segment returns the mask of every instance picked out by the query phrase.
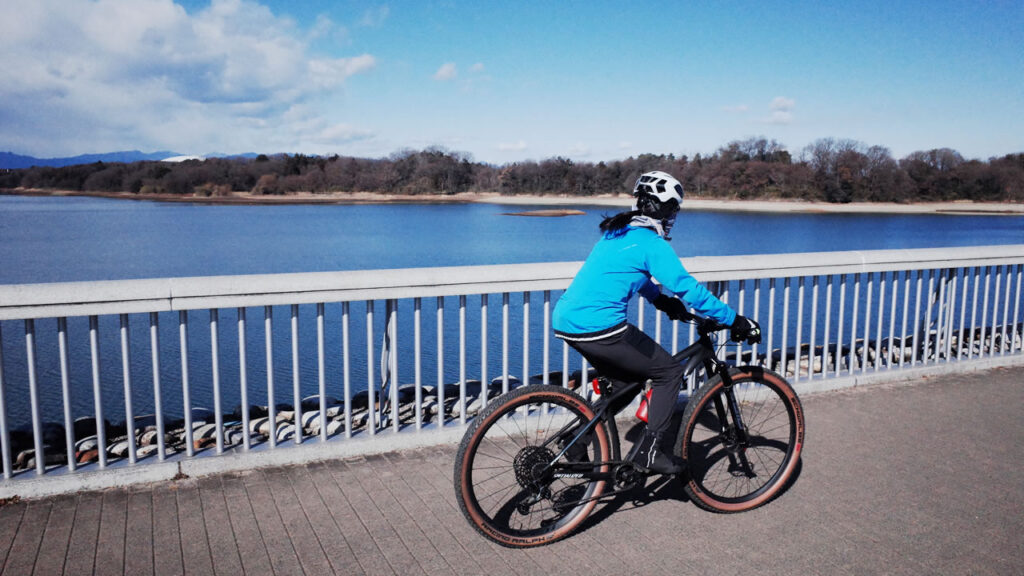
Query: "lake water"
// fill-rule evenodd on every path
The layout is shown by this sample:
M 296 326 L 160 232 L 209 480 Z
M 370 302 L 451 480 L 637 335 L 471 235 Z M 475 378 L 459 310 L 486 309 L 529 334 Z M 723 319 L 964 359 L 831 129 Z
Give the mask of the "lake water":
M 198 204 L 142 202 L 79 197 L 63 198 L 0 196 L 0 284 L 489 264 L 584 260 L 597 237 L 600 218 L 617 210 L 606 206 L 578 206 L 586 215 L 555 218 L 510 216 L 505 213 L 550 207 L 479 204 L 429 205 L 362 205 L 214 206 Z M 673 245 L 680 256 L 695 256 L 1008 244 L 1024 244 L 1024 216 L 793 214 L 696 211 L 681 214 L 673 231 Z M 13 429 L 30 423 L 25 365 L 24 324 L 4 321 L 0 326 L 9 418 Z M 100 318 L 102 395 L 107 417 L 112 422 L 125 418 L 117 317 Z M 50 319 L 37 325 L 40 400 L 46 420 L 60 420 L 62 402 L 55 328 Z M 68 319 L 73 413 L 77 416 L 92 414 L 93 406 L 87 319 Z M 196 313 L 189 329 L 193 406 L 213 406 L 207 313 Z M 161 363 L 164 409 L 171 416 L 182 412 L 177 314 L 160 314 L 160 339 L 166 354 Z M 153 410 L 146 315 L 132 316 L 132 366 L 135 414 Z M 235 310 L 222 310 L 220 320 L 221 373 L 224 409 L 230 412 L 239 397 Z M 278 383 L 276 402 L 292 401 L 292 381 L 287 307 L 275 308 L 275 379 Z M 313 308 L 302 308 L 300 346 L 304 353 L 299 372 L 302 396 L 318 390 Z M 267 403 L 257 393 L 265 382 L 261 310 L 252 310 L 247 344 L 253 403 Z M 453 304 L 445 316 L 445 357 L 453 364 L 443 376 L 446 382 L 457 381 L 458 312 Z M 328 304 L 327 351 L 340 350 L 339 304 Z M 352 350 L 365 350 L 362 303 L 352 307 Z M 330 394 L 340 396 L 341 359 L 333 352 L 326 358 Z M 500 369 L 500 330 L 489 331 L 489 374 L 496 377 Z M 470 378 L 479 367 L 479 330 L 471 317 L 467 341 L 474 342 L 468 365 Z M 352 367 L 353 390 L 366 388 L 366 360 Z M 424 374 L 432 385 L 436 369 L 425 359 Z M 521 359 L 521 342 L 512 341 L 509 356 Z M 424 330 L 424 350 L 432 350 L 433 330 Z M 511 305 L 511 326 L 520 323 L 519 305 Z M 430 313 L 425 305 L 423 324 L 433 326 Z M 500 314 L 500 302 L 492 302 L 490 315 Z M 400 373 L 410 374 L 408 354 Z
M 541 207 L 480 204 L 435 205 L 277 206 L 214 206 L 197 204 L 144 202 L 78 197 L 63 198 L 0 196 L 0 284 L 163 277 L 271 273 L 584 260 L 596 238 L 601 215 L 617 211 L 612 207 L 578 206 L 587 215 L 556 218 L 507 216 L 503 214 Z M 1024 216 L 793 214 L 684 211 L 673 230 L 673 245 L 681 256 L 911 248 L 1024 243 Z

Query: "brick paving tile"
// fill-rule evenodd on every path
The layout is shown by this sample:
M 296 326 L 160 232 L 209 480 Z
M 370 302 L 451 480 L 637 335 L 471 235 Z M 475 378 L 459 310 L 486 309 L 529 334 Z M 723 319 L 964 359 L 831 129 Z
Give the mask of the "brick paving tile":
M 427 449 L 425 461 L 427 468 L 421 478 L 421 489 L 429 489 L 429 499 L 435 514 L 445 522 L 453 535 L 469 553 L 472 558 L 483 567 L 488 574 L 535 574 L 544 572 L 530 554 L 519 554 L 518 558 L 510 557 L 508 550 L 482 537 L 465 520 L 455 501 L 454 495 L 452 462 L 455 456 L 455 448 L 446 446 Z
M 272 572 L 272 565 L 267 551 L 267 547 L 260 532 L 258 520 L 254 512 L 243 482 L 242 477 L 238 474 L 227 474 L 222 479 L 222 485 L 230 523 L 230 529 L 234 536 L 243 570 L 246 574 L 263 574 Z
M 288 477 L 291 482 L 303 510 L 310 522 L 311 527 L 335 574 L 360 574 L 358 564 L 355 560 L 355 556 L 344 535 L 337 525 L 329 509 L 336 503 L 324 501 L 317 489 L 317 485 L 331 479 L 322 477 L 324 472 L 316 473 L 307 466 L 296 466 L 287 470 Z
M 271 492 L 284 525 L 295 549 L 296 554 L 305 573 L 310 574 L 328 574 L 331 570 L 330 563 L 310 523 L 309 519 L 302 508 L 286 471 L 282 469 L 273 469 L 266 471 L 266 476 L 271 487 Z
M 417 481 L 421 474 L 424 465 L 420 451 L 412 451 L 404 453 L 384 455 L 397 473 L 380 478 L 387 488 L 392 498 L 396 499 L 418 528 L 431 543 L 445 561 L 448 568 L 440 572 L 452 571 L 456 573 L 482 573 L 484 569 L 470 557 L 467 551 L 448 529 L 447 522 L 435 515 L 425 500 L 421 482 Z
M 391 571 L 397 574 L 424 574 L 423 569 L 415 558 L 412 551 L 407 548 L 401 537 L 383 514 L 379 506 L 380 495 L 368 493 L 359 481 L 359 476 L 370 472 L 363 459 L 336 463 L 328 468 L 338 486 L 344 491 L 350 504 L 361 522 L 371 536 L 383 555 L 389 566 Z
M 466 522 L 456 502 L 451 479 L 456 446 L 429 447 L 376 456 L 331 461 L 22 502 L 0 505 L 0 565 L 4 574 L 270 574 L 566 574 L 708 574 L 1023 574 L 1024 562 L 1024 421 L 1021 417 L 1023 382 L 1016 369 L 1006 368 L 819 394 L 803 398 L 808 427 L 804 456 L 795 482 L 772 504 L 744 514 L 722 515 L 705 512 L 686 500 L 678 481 L 651 480 L 645 488 L 600 505 L 577 533 L 554 545 L 528 550 L 508 550 L 482 537 Z
M 10 502 L 3 506 L 0 506 L 0 570 L 5 565 L 12 544 L 14 540 L 23 517 L 27 504 L 23 502 Z
M 428 574 L 439 574 L 451 572 L 452 568 L 441 555 L 431 541 L 418 525 L 415 519 L 402 504 L 400 497 L 396 497 L 388 488 L 386 483 L 395 480 L 402 472 L 392 466 L 390 461 L 382 456 L 367 459 L 367 466 L 362 467 L 359 481 L 367 493 L 373 496 L 384 519 L 400 537 L 403 543 L 410 551 L 424 572 Z
M 89 493 L 80 495 L 77 502 L 75 518 L 64 564 L 64 574 L 71 575 L 93 573 L 97 548 L 97 544 L 102 506 L 103 493 Z
M 302 574 L 302 568 L 294 546 L 284 525 L 275 503 L 268 483 L 263 471 L 256 471 L 243 477 L 243 483 L 247 492 L 274 574 Z
M 96 554 L 95 569 L 95 574 L 123 574 L 124 570 L 127 503 L 128 497 L 127 492 L 123 490 L 112 490 L 104 493 L 102 507 Z
M 184 574 L 184 570 L 176 493 L 177 489 L 175 485 L 159 485 L 151 490 L 152 514 L 153 524 L 152 528 L 154 573 L 159 576 L 180 576 Z
M 53 499 L 52 505 L 45 529 L 33 571 L 36 574 L 50 575 L 63 573 L 64 561 L 73 526 L 76 509 L 76 498 L 72 496 L 61 496 Z
M 153 511 L 152 492 L 148 490 L 138 490 L 129 492 L 127 507 L 125 547 L 125 560 L 124 573 L 134 575 L 147 575 L 154 574 L 153 523 Z
M 180 483 L 177 492 L 177 501 L 182 553 L 185 574 L 213 574 L 214 568 L 212 554 L 209 545 L 198 482 L 193 480 Z
M 228 513 L 221 477 L 215 476 L 199 480 L 199 490 L 200 498 L 207 537 L 215 572 L 219 575 L 243 574 L 242 563 L 239 554 L 235 535 L 231 529 L 231 523 Z
M 36 501 L 28 503 L 25 509 L 24 518 L 31 521 L 22 521 L 18 528 L 5 562 L 4 569 L 4 574 L 30 574 L 34 567 L 41 542 L 52 507 L 50 501 Z
M 352 560 L 343 567 L 343 572 L 374 574 L 386 574 L 394 572 L 377 543 L 350 503 L 347 493 L 356 490 L 351 486 L 340 486 L 336 481 L 332 471 L 333 467 L 343 465 L 339 462 L 310 464 L 309 468 L 316 478 L 315 487 L 321 499 L 328 504 L 326 508 L 333 520 L 336 527 L 353 553 Z

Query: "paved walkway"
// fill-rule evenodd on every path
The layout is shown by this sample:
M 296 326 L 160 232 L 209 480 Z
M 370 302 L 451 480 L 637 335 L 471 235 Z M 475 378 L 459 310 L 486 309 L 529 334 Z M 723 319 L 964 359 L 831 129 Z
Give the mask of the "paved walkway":
M 453 447 L 423 449 L 368 458 L 265 470 L 9 504 L 0 509 L 0 565 L 4 574 L 509 574 L 1024 574 L 1024 381 L 1014 369 L 997 370 L 808 396 L 804 400 L 808 431 L 801 475 L 786 495 L 762 509 L 738 515 L 710 515 L 685 500 L 677 485 L 656 485 L 637 499 L 620 500 L 598 509 L 585 530 L 555 545 L 527 551 L 505 550 L 479 537 L 462 518 L 452 496 Z

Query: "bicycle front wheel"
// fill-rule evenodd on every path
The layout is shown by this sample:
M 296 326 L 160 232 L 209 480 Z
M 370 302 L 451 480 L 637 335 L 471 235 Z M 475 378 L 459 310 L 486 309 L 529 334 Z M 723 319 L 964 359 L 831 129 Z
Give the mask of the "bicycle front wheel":
M 501 545 L 511 547 L 530 547 L 551 543 L 566 536 L 579 526 L 595 507 L 597 498 L 604 492 L 606 482 L 594 477 L 607 472 L 611 451 L 607 428 L 598 421 L 590 431 L 584 429 L 595 414 L 589 404 L 577 394 L 552 385 L 534 385 L 520 388 L 499 397 L 477 416 L 463 438 L 457 454 L 454 471 L 455 495 L 463 514 L 480 533 Z
M 730 368 L 733 384 L 730 390 L 718 375 L 701 386 L 687 404 L 675 447 L 676 453 L 686 460 L 689 478 L 684 487 L 686 494 L 700 507 L 711 511 L 727 513 L 741 512 L 761 506 L 779 495 L 791 478 L 799 460 L 804 439 L 804 417 L 799 399 L 789 383 L 777 373 L 755 367 Z

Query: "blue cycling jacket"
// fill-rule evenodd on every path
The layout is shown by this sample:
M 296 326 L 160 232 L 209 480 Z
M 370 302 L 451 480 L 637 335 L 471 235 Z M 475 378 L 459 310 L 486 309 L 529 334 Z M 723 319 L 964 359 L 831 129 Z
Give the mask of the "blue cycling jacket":
M 583 340 L 603 338 L 625 328 L 629 300 L 638 292 L 649 301 L 653 301 L 662 291 L 652 280 L 652 276 L 667 290 L 678 296 L 692 309 L 725 325 L 731 325 L 737 313 L 717 298 L 687 272 L 669 243 L 650 228 L 629 226 L 622 233 L 606 233 L 596 244 L 568 289 L 558 300 L 553 313 L 553 327 L 557 335 L 572 340 Z

